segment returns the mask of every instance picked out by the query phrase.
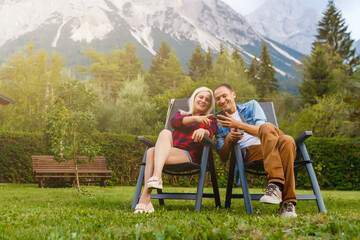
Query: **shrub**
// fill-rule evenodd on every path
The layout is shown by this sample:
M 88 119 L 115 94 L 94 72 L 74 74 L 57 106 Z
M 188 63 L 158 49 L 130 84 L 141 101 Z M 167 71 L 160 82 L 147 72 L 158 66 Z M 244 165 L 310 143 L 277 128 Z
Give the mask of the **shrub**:
M 357 139 L 351 139 L 309 138 L 306 142 L 308 151 L 316 173 L 319 184 L 322 188 L 331 189 L 360 190 L 360 158 L 356 155 L 360 150 L 357 146 Z M 46 140 L 41 133 L 28 133 L 16 132 L 10 133 L 4 132 L 0 132 L 0 182 L 26 183 L 35 182 L 31 166 L 31 155 L 40 154 L 49 154 L 49 148 L 46 144 Z M 94 135 L 94 139 L 101 147 L 101 152 L 98 154 L 106 157 L 108 168 L 113 171 L 113 178 L 108 181 L 108 185 L 132 185 L 136 184 L 145 147 L 145 145 L 137 141 L 137 136 L 131 135 L 122 135 L 105 133 Z M 229 164 L 220 162 L 217 154 L 214 152 L 218 177 L 218 182 L 220 187 L 226 187 Z M 176 186 L 183 186 L 196 185 L 198 178 L 190 176 L 186 177 L 175 177 L 164 175 L 164 181 Z M 296 183 L 298 188 L 307 188 L 311 187 L 305 168 L 301 168 Z M 248 174 L 248 179 L 250 187 L 256 187 L 263 186 L 266 178 Z M 155 136 L 147 136 L 152 140 L 156 140 Z M 211 179 L 207 177 L 207 184 Z
M 357 153 L 359 153 L 360 149 L 355 139 L 311 138 L 306 141 L 308 150 L 310 157 L 314 162 L 313 164 L 319 184 L 321 188 L 349 190 L 360 190 L 360 159 Z M 297 186 L 303 188 L 308 188 L 312 186 L 307 175 L 306 171 L 303 167 L 298 176 L 297 182 Z
M 36 133 L 12 132 L 11 133 L 5 132 L 0 132 L 0 180 L 3 182 L 11 182 L 15 183 L 26 182 L 34 182 L 34 177 L 32 173 L 31 160 L 31 155 L 37 155 L 46 154 L 45 147 L 43 143 L 42 134 Z

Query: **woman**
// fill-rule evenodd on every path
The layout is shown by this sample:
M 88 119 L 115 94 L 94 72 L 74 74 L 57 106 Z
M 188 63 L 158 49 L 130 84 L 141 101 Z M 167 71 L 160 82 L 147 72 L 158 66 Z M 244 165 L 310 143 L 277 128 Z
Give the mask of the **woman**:
M 171 119 L 170 123 L 174 131 L 165 130 L 161 131 L 157 140 L 155 147 L 148 149 L 146 157 L 145 178 L 145 185 L 143 193 L 135 209 L 135 213 L 150 213 L 155 211 L 150 199 L 152 189 L 162 189 L 162 171 L 165 164 L 176 164 L 190 162 L 200 163 L 203 148 L 203 144 L 202 140 L 204 136 L 212 137 L 216 130 L 217 123 L 212 114 L 214 112 L 215 102 L 212 90 L 205 87 L 200 87 L 194 91 L 189 100 L 189 112 L 180 111 L 176 113 L 173 119 Z

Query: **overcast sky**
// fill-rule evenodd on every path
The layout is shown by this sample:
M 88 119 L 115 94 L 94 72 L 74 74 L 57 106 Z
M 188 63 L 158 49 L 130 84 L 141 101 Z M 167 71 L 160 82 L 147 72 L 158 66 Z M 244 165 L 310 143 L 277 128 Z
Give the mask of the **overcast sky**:
M 348 26 L 348 31 L 351 31 L 351 38 L 356 40 L 360 39 L 360 0 L 334 0 L 335 6 L 338 10 L 340 10 L 345 21 Z M 244 16 L 252 12 L 267 0 L 221 0 L 229 5 L 239 12 Z M 322 16 L 322 12 L 325 11 L 329 0 L 298 0 L 304 4 L 317 10 Z

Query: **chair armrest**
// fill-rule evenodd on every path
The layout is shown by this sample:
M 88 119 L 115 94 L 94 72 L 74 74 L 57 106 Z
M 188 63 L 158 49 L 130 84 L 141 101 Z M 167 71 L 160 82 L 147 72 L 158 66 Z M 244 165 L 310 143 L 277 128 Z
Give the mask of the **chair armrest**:
M 152 141 L 143 136 L 138 136 L 137 140 L 142 142 L 146 144 L 151 147 L 154 147 L 155 145 L 156 144 Z
M 297 138 L 295 140 L 296 145 L 298 145 L 302 143 L 313 134 L 312 131 L 306 131 Z
M 217 147 L 216 146 L 215 142 L 210 139 L 209 137 L 205 136 L 204 135 L 203 140 L 204 142 L 210 144 L 211 147 L 213 148 Z

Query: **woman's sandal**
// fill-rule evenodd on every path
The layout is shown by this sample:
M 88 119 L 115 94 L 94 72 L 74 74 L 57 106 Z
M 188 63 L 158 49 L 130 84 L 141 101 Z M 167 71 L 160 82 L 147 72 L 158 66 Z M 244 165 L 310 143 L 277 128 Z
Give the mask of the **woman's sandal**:
M 136 214 L 139 213 L 152 213 L 154 212 L 154 208 L 150 200 L 149 204 L 146 205 L 142 203 L 140 203 L 136 205 L 134 213 Z
M 163 189 L 162 180 L 161 178 L 154 176 L 152 177 L 150 177 L 147 183 L 147 188 L 150 189 Z

